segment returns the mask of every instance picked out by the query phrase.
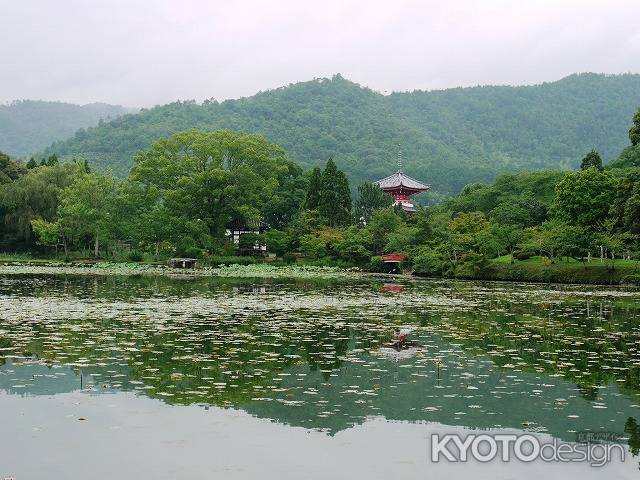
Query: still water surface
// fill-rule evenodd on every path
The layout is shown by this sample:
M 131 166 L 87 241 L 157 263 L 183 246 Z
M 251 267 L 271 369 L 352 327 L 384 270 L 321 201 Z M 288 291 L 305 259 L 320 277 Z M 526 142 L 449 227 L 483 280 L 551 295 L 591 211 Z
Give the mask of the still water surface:
M 66 275 L 0 275 L 0 476 L 30 479 L 49 478 L 378 478 L 594 478 L 637 478 L 640 442 L 640 292 L 631 290 L 466 282 L 422 281 L 386 284 L 378 280 L 269 280 Z M 431 463 L 428 438 L 433 433 L 531 432 L 541 438 L 573 442 L 580 432 L 611 432 L 623 436 L 628 458 L 600 468 L 555 462 L 467 464 Z M 420 347 L 399 353 L 383 346 L 403 328 Z

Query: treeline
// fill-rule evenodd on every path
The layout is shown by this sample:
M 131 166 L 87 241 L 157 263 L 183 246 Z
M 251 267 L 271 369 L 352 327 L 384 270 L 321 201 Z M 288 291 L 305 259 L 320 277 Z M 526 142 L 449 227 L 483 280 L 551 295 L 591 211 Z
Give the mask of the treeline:
M 61 159 L 86 158 L 101 171 L 111 170 L 120 177 L 127 177 L 135 152 L 149 147 L 154 141 L 188 129 L 211 130 L 227 129 L 260 134 L 286 149 L 288 157 L 307 169 L 323 165 L 329 157 L 335 157 L 353 185 L 382 178 L 395 168 L 398 151 L 402 151 L 407 171 L 433 185 L 435 193 L 455 195 L 469 182 L 492 182 L 499 172 L 575 168 L 584 151 L 595 147 L 606 160 L 614 159 L 625 144 L 624 129 L 636 105 L 640 104 L 640 76 L 583 74 L 536 86 L 459 88 L 427 92 L 421 91 L 383 95 L 357 85 L 339 76 L 300 83 L 237 100 L 194 102 L 177 102 L 121 117 L 98 126 L 78 131 L 74 137 L 51 146 L 44 155 L 57 154 Z
M 56 249 L 70 257 L 76 252 L 101 258 L 162 259 L 171 256 L 197 257 L 206 262 L 220 256 L 254 253 L 254 247 L 266 245 L 269 252 L 289 261 L 303 260 L 336 265 L 355 265 L 375 271 L 385 270 L 381 255 L 395 251 L 408 257 L 403 267 L 421 275 L 481 278 L 498 265 L 530 261 L 535 256 L 545 265 L 566 262 L 569 258 L 586 265 L 594 258 L 603 258 L 615 269 L 615 260 L 637 259 L 640 253 L 640 167 L 605 168 L 598 151 L 587 152 L 577 171 L 545 171 L 502 175 L 492 184 L 468 184 L 459 195 L 411 215 L 392 205 L 391 198 L 371 183 L 359 184 L 354 202 L 347 177 L 334 161 L 306 172 L 286 157 L 284 150 L 259 135 L 223 131 L 205 132 L 189 130 L 155 142 L 150 148 L 137 153 L 131 174 L 125 181 L 93 171 L 84 162 L 58 163 L 56 156 L 25 166 L 4 156 L 0 157 L 0 209 L 3 216 L 2 249 L 51 252 Z M 263 221 L 271 228 L 262 233 L 245 233 L 236 244 L 227 233 L 230 224 L 241 224 L 252 230 Z M 634 116 L 626 152 L 640 149 L 640 112 Z

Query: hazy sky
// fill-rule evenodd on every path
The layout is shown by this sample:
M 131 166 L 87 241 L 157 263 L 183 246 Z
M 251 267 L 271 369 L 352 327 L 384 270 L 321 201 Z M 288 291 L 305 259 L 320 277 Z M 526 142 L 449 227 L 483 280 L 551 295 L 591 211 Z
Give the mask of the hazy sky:
M 640 0 L 485 0 L 471 1 L 402 0 L 370 1 L 240 0 L 0 0 L 0 60 L 0 101 L 25 98 L 69 101 L 76 103 L 99 101 L 135 106 L 149 106 L 178 99 L 233 98 L 295 82 L 340 73 L 345 77 L 382 92 L 486 84 L 528 84 L 557 79 L 574 72 L 640 72 Z

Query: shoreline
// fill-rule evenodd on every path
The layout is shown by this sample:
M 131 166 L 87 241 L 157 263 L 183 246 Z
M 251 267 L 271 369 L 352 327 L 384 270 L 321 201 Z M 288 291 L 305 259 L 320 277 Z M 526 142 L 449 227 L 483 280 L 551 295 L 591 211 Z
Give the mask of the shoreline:
M 213 267 L 200 267 L 189 269 L 173 268 L 163 264 L 150 264 L 127 262 L 73 262 L 69 263 L 45 260 L 16 260 L 12 261 L 0 261 L 0 275 L 47 275 L 144 276 L 163 276 L 171 278 L 195 278 L 216 277 L 223 278 L 290 279 L 377 280 L 390 282 L 434 281 L 488 282 L 492 283 L 573 286 L 592 286 L 615 287 L 633 290 L 638 289 L 640 285 L 619 281 L 626 272 L 620 271 L 615 278 L 611 277 L 598 282 L 599 278 L 573 277 L 567 281 L 558 281 L 558 276 L 549 267 L 534 269 L 528 268 L 524 276 L 521 269 L 511 268 L 492 269 L 475 276 L 467 276 L 449 277 L 371 272 L 353 267 L 349 268 L 293 264 L 289 265 L 273 265 L 266 263 L 247 265 L 230 264 Z M 583 274 L 580 269 L 572 271 Z

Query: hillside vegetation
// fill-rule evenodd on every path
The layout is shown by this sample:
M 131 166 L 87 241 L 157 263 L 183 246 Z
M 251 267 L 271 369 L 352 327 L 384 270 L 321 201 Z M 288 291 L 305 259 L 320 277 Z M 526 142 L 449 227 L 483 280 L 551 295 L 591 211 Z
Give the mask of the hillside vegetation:
M 396 93 L 386 96 L 359 86 L 339 76 L 291 85 L 238 100 L 172 103 L 121 117 L 95 127 L 78 131 L 73 138 L 55 143 L 44 154 L 56 153 L 63 158 L 86 158 L 101 169 L 111 169 L 117 176 L 126 177 L 137 151 L 148 148 L 154 140 L 191 128 L 206 130 L 228 129 L 262 134 L 270 141 L 283 147 L 291 158 L 306 167 L 321 165 L 332 156 L 354 184 L 382 177 L 395 170 L 399 150 L 407 173 L 433 185 L 435 192 L 452 195 L 471 182 L 490 181 L 502 171 L 575 168 L 586 151 L 595 148 L 607 161 L 616 157 L 626 144 L 630 118 L 640 104 L 640 75 L 618 75 L 580 74 L 542 85 L 514 87 L 505 86 L 462 88 L 428 92 Z
M 388 271 L 399 266 L 384 262 L 384 254 L 403 254 L 401 267 L 424 276 L 512 280 L 593 283 L 640 284 L 640 168 L 606 168 L 597 150 L 587 151 L 576 170 L 540 170 L 500 174 L 493 183 L 472 183 L 437 205 L 408 214 L 374 183 L 360 183 L 354 203 L 347 175 L 331 160 L 305 173 L 281 147 L 267 141 L 264 136 L 228 130 L 204 131 L 191 129 L 153 142 L 151 147 L 136 153 L 130 175 L 124 180 L 96 171 L 86 162 L 59 162 L 55 155 L 26 165 L 0 153 L 0 246 L 5 251 L 57 255 L 64 252 L 64 258 L 101 258 L 156 261 L 177 256 L 197 258 L 209 265 L 258 263 L 266 250 L 284 262 L 312 262 L 316 265 L 355 266 L 373 271 Z M 640 146 L 640 110 L 636 112 L 625 129 L 631 148 Z M 230 231 L 245 231 L 236 237 Z
M 81 106 L 67 103 L 57 102 L 24 100 L 5 105 L 0 105 L 0 151 L 15 156 L 27 156 L 41 151 L 53 142 L 71 137 L 79 129 L 98 125 L 101 119 L 108 120 L 132 111 L 123 107 L 101 103 L 94 103 Z

